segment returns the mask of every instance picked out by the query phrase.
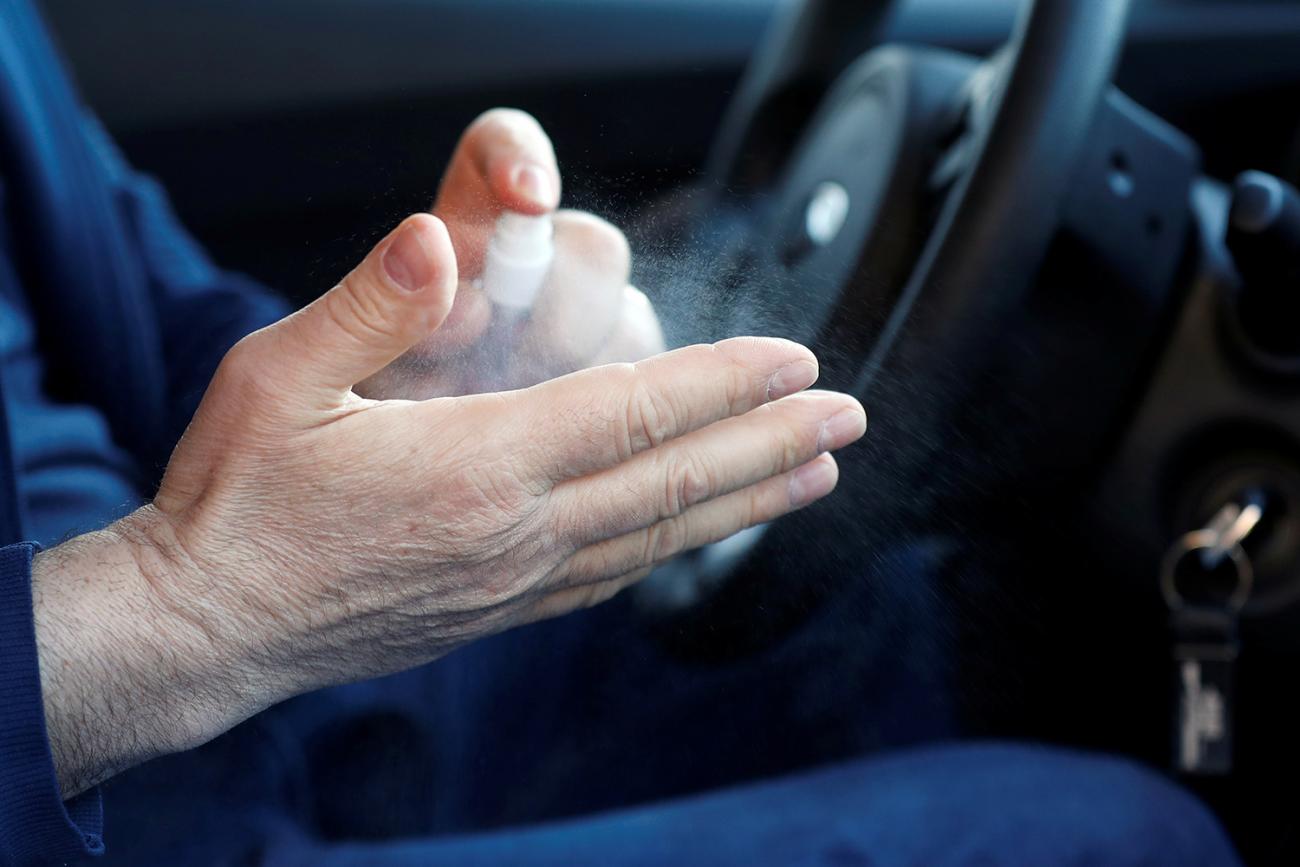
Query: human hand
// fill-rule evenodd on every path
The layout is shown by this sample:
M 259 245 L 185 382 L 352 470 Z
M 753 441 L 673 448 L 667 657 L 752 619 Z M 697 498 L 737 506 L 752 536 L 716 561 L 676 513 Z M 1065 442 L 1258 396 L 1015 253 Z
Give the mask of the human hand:
M 555 259 L 529 318 L 516 332 L 494 329 L 493 306 L 476 283 L 497 218 L 505 211 L 536 215 L 554 212 L 559 203 L 561 180 L 551 142 L 534 118 L 518 110 L 494 109 L 479 117 L 463 134 L 442 181 L 433 211 L 447 226 L 459 265 L 460 283 L 452 311 L 440 329 L 356 388 L 367 397 L 420 399 L 521 387 L 602 363 L 640 360 L 665 349 L 663 334 L 653 308 L 643 293 L 629 285 L 630 254 L 623 232 L 589 212 L 559 211 L 554 215 Z
M 458 274 L 450 237 L 437 217 L 408 218 L 335 288 L 301 311 L 242 340 L 224 359 L 171 462 L 154 503 L 104 531 L 73 540 L 39 556 L 34 574 L 37 629 L 49 729 L 65 797 L 150 756 L 199 744 L 272 703 L 299 692 L 410 667 L 493 632 L 605 600 L 667 558 L 785 514 L 831 492 L 838 474 L 831 451 L 862 436 L 866 415 L 851 396 L 807 391 L 818 371 L 809 350 L 784 340 L 740 338 L 570 374 L 523 390 L 421 401 L 360 398 L 351 387 L 438 331 L 453 305 Z

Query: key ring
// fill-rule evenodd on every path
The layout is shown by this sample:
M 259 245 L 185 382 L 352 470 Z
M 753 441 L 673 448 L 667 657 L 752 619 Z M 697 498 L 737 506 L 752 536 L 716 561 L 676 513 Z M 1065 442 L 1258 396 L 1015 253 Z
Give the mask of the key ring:
M 1254 583 L 1253 565 L 1240 543 L 1257 527 L 1263 517 L 1263 507 L 1259 501 L 1253 499 L 1245 507 L 1230 502 L 1219 511 L 1204 529 L 1189 532 L 1174 542 L 1162 561 L 1160 580 L 1162 593 L 1171 610 L 1181 610 L 1190 606 L 1177 586 L 1177 571 L 1184 557 L 1198 553 L 1202 568 L 1208 570 L 1217 569 L 1226 556 L 1233 563 L 1236 575 L 1235 588 L 1225 601 L 1230 610 L 1239 613 L 1248 600 Z

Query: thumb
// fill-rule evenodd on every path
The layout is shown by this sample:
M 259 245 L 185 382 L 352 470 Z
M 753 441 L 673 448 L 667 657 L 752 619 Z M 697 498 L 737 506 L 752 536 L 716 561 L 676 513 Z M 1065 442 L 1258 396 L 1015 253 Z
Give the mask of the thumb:
M 325 400 L 336 400 L 356 383 L 380 370 L 441 325 L 454 301 L 457 279 L 457 264 L 444 223 L 430 214 L 417 214 L 407 218 L 383 240 L 335 288 L 273 327 L 278 367 L 292 382 L 288 384 L 298 392 L 319 393 Z

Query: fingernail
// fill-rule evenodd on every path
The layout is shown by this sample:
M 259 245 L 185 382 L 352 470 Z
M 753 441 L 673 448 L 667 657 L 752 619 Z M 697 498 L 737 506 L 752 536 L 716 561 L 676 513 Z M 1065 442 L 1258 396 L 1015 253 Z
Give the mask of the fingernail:
M 866 429 L 866 415 L 859 409 L 844 409 L 827 419 L 822 423 L 818 439 L 818 450 L 822 452 L 838 449 L 851 443 L 862 437 Z
M 776 400 L 803 390 L 810 386 L 816 381 L 818 374 L 818 368 L 815 363 L 807 360 L 803 360 L 789 363 L 776 371 L 770 379 L 767 388 L 767 400 Z
M 835 462 L 824 459 L 819 459 L 801 467 L 792 474 L 789 485 L 789 493 L 791 505 L 797 508 L 808 504 L 830 493 L 835 487 L 838 477 L 838 472 Z
M 433 266 L 420 239 L 418 226 L 406 225 L 401 228 L 382 255 L 382 266 L 389 278 L 400 288 L 408 292 L 417 292 L 429 284 L 433 277 Z
M 557 192 L 548 171 L 540 165 L 533 163 L 524 163 L 515 168 L 512 185 L 519 194 L 541 207 L 550 208 L 556 205 Z

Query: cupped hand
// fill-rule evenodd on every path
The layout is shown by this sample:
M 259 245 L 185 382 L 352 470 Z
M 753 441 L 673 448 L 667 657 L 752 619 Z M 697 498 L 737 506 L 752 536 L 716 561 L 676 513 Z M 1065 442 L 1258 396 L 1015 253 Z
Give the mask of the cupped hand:
M 367 397 L 420 399 L 521 387 L 601 363 L 638 360 L 664 350 L 664 338 L 654 310 L 644 294 L 629 284 L 630 260 L 628 244 L 621 230 L 590 213 L 557 210 L 562 182 L 551 142 L 536 120 L 521 111 L 497 108 L 479 117 L 463 134 L 443 179 L 432 212 L 446 224 L 458 262 L 460 283 L 453 308 L 441 328 L 356 388 Z M 555 260 L 531 313 L 522 329 L 494 330 L 494 308 L 477 283 L 496 219 L 506 210 L 535 216 L 554 212 Z
M 154 557 L 143 564 L 154 603 L 216 646 L 252 710 L 295 692 L 409 667 L 484 635 L 604 600 L 667 558 L 785 514 L 831 492 L 838 470 L 829 453 L 861 437 L 867 420 L 851 396 L 807 390 L 818 374 L 810 351 L 783 339 L 740 338 L 678 350 L 643 361 L 600 366 L 517 391 L 415 401 L 361 399 L 351 387 L 438 331 L 454 304 L 458 273 L 450 237 L 437 217 L 416 214 L 396 229 L 344 281 L 305 309 L 244 339 L 227 355 L 169 466 L 147 522 Z
M 838 477 L 832 452 L 863 435 L 866 415 L 851 396 L 807 390 L 818 374 L 810 351 L 782 339 L 739 338 L 577 372 L 520 390 L 415 401 L 360 398 L 353 387 L 440 331 L 456 301 L 457 259 L 444 223 L 424 213 L 407 219 L 337 286 L 299 312 L 242 340 L 226 356 L 170 461 L 155 502 L 100 532 L 83 535 L 38 555 L 31 577 L 47 728 L 63 795 L 69 797 L 129 765 L 204 742 L 255 712 L 298 692 L 407 668 L 488 634 L 605 600 L 667 558 L 785 514 L 830 493 Z

